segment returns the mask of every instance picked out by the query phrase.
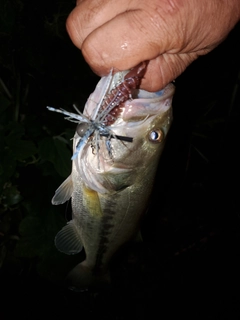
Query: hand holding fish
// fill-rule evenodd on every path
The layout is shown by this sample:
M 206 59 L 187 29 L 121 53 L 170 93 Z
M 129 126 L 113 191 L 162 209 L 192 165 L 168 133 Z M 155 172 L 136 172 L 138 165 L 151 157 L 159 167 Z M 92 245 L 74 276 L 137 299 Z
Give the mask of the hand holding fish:
M 201 55 L 205 55 L 221 43 L 240 18 L 240 0 L 221 1 L 217 0 L 190 0 L 186 1 L 178 0 L 135 0 L 131 1 L 127 0 L 116 1 L 106 0 L 77 0 L 77 6 L 70 15 L 67 21 L 67 30 L 73 42 L 82 52 L 84 57 L 94 71 L 101 76 L 108 74 L 112 67 L 121 70 L 128 70 L 142 61 L 150 60 L 140 88 L 150 91 L 160 90 L 182 73 L 191 63 Z

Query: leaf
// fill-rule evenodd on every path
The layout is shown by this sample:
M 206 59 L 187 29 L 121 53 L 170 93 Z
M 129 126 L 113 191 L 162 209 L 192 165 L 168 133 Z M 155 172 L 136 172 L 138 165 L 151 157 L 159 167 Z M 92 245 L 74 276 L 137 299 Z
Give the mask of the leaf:
M 52 177 L 54 181 L 54 178 L 58 176 L 58 175 L 55 168 L 53 163 L 52 162 L 48 162 L 44 161 L 46 162 L 42 162 L 38 164 L 38 167 L 41 171 L 41 175 L 44 176 L 48 176 L 46 177 L 52 176 Z
M 0 25 L 2 30 L 5 30 L 5 33 L 9 33 L 10 34 L 14 25 L 16 13 L 16 9 L 12 3 L 6 0 L 5 0 L 1 2 L 0 19 Z
M 2 115 L 4 111 L 8 108 L 11 103 L 8 99 L 3 96 L 0 95 L 0 115 Z
M 16 168 L 16 160 L 11 151 L 12 150 L 6 149 L 5 148 L 5 153 L 0 155 L 2 156 L 0 158 L 1 165 L 0 182 L 0 189 L 7 181 L 8 183 L 9 178 L 12 177 L 15 172 Z
M 4 192 L 4 204 L 10 207 L 18 203 L 22 200 L 22 198 L 19 191 L 16 186 L 10 186 L 10 187 L 5 189 Z
M 16 248 L 15 252 L 18 257 L 32 258 L 32 257 L 44 255 L 44 252 L 48 250 L 49 244 L 47 240 L 46 231 L 46 226 L 43 219 L 39 217 L 29 215 L 23 219 L 20 225 L 19 230 L 21 236 Z M 54 235 L 52 235 L 52 242 L 54 238 Z
M 56 213 L 56 209 L 51 206 L 47 206 L 41 203 L 26 203 L 25 209 L 30 210 L 25 218 L 21 222 L 19 227 L 20 239 L 17 244 L 15 251 L 16 257 L 21 257 L 30 258 L 38 256 L 38 257 L 45 258 L 51 252 L 54 247 L 54 239 L 56 234 L 61 228 L 64 223 L 63 218 Z
M 32 115 L 26 115 L 25 121 L 24 122 L 27 135 L 33 140 L 39 139 L 40 136 L 41 138 L 42 132 L 42 124 L 37 117 L 38 116 Z
M 54 163 L 55 161 L 56 154 L 54 146 L 53 138 L 51 137 L 47 137 L 43 139 L 39 142 L 39 150 L 38 148 L 39 154 L 42 160 L 46 160 L 51 162 Z
M 71 154 L 66 144 L 61 141 L 57 139 L 54 139 L 54 144 L 56 152 L 55 161 L 55 167 L 58 173 L 63 177 L 65 177 L 69 175 L 71 171 Z
M 59 174 L 60 176 L 65 177 L 70 174 L 71 168 L 71 154 L 69 150 L 68 146 L 64 140 L 60 139 L 57 138 L 59 137 L 51 138 L 47 137 L 40 141 L 39 146 L 39 153 L 42 160 L 46 160 L 52 162 L 56 170 Z
M 28 158 L 36 154 L 37 153 L 37 149 L 32 141 L 20 140 L 16 140 L 12 145 L 10 144 L 8 145 L 12 148 L 12 152 L 16 159 L 19 160 L 23 160 Z
M 20 140 L 23 135 L 24 135 L 25 131 L 24 127 L 23 125 L 16 122 L 12 122 L 7 125 L 6 125 L 4 129 L 6 137 L 6 139 L 5 139 L 7 144 L 11 144 L 12 145 L 16 140 Z

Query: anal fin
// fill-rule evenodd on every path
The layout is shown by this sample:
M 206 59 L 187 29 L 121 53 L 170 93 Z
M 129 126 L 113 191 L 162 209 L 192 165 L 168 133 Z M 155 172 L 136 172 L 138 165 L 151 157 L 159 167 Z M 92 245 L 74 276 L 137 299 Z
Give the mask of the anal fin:
M 81 241 L 80 236 L 75 225 L 73 220 L 71 220 L 71 221 L 67 223 L 67 225 L 62 228 L 57 234 L 55 238 L 55 244 L 58 250 L 66 254 L 71 255 L 79 253 L 82 249 L 83 247 Z

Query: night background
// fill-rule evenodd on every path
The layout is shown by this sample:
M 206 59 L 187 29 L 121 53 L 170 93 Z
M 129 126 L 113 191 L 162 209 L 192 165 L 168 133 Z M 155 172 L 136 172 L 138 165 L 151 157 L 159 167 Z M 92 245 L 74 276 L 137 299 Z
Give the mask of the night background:
M 179 317 L 194 319 L 240 319 L 240 213 L 239 176 L 240 66 L 240 24 L 236 27 L 222 44 L 207 56 L 199 58 L 175 82 L 176 92 L 173 102 L 174 119 L 159 166 L 147 214 L 142 226 L 143 244 L 127 244 L 111 262 L 112 287 L 104 291 L 73 292 L 64 287 L 64 277 L 82 259 L 82 255 L 68 256 L 58 252 L 54 245 L 54 237 L 69 218 L 69 205 L 51 206 L 51 199 L 56 189 L 70 173 L 72 140 L 76 125 L 65 120 L 63 116 L 47 111 L 46 106 L 71 110 L 73 102 L 82 110 L 89 95 L 94 89 L 99 79 L 84 61 L 79 50 L 72 44 L 65 29 L 65 22 L 76 1 L 60 1 L 0 0 L 0 293 L 0 320 L 20 318 L 27 319 L 78 317 L 97 317 L 103 319 L 174 319 Z

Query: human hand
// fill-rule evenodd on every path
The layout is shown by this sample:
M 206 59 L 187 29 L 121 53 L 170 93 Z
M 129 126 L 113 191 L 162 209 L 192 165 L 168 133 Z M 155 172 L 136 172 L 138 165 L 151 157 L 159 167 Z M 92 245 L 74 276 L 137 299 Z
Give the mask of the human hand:
M 120 71 L 130 69 L 142 61 L 149 60 L 146 72 L 141 83 L 141 88 L 150 91 L 156 91 L 161 89 L 183 72 L 187 66 L 200 56 L 209 52 L 217 46 L 224 39 L 240 18 L 240 0 L 234 0 L 159 0 L 82 0 L 77 0 L 77 6 L 67 19 L 67 30 L 73 42 L 82 52 L 83 56 L 94 72 L 101 76 L 108 74 L 112 67 Z

